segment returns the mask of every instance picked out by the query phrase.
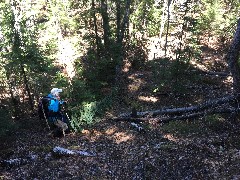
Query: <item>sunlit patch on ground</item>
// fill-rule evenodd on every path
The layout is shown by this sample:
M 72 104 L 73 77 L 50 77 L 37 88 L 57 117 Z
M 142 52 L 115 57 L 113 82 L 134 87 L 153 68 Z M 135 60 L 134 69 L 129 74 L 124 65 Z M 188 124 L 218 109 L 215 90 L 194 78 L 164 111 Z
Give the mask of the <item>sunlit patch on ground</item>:
M 233 77 L 232 76 L 228 76 L 223 82 L 227 84 L 230 84 L 230 86 L 233 82 Z
M 119 132 L 114 134 L 114 138 L 117 144 L 121 143 L 122 142 L 126 142 L 133 139 L 133 136 L 123 132 Z
M 110 128 L 105 131 L 105 134 L 110 135 L 114 134 L 117 130 L 117 128 L 116 127 L 112 127 Z
M 91 134 L 91 141 L 96 141 L 104 134 L 100 131 L 94 130 Z
M 208 71 L 207 67 L 204 65 L 198 63 L 194 61 L 190 61 L 191 64 L 196 68 L 203 71 Z
M 149 102 L 154 102 L 154 103 L 158 101 L 158 98 L 150 96 L 139 96 L 138 99 L 142 101 Z
M 145 82 L 144 80 L 138 77 L 140 75 L 136 73 L 137 74 L 133 74 L 127 78 L 129 79 L 133 82 L 132 83 L 128 85 L 128 89 L 130 92 L 134 92 L 139 90 L 139 89 Z
M 164 137 L 165 138 L 171 141 L 178 142 L 179 140 L 179 139 L 174 137 L 173 134 L 165 134 Z

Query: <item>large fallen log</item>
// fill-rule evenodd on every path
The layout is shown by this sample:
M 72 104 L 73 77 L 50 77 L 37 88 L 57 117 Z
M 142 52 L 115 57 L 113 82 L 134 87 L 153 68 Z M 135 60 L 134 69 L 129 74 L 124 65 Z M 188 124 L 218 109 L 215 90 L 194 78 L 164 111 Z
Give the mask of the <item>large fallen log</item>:
M 225 97 L 212 100 L 209 100 L 199 105 L 186 107 L 174 108 L 165 108 L 158 110 L 140 112 L 136 112 L 136 117 L 131 115 L 133 114 L 131 113 L 127 113 L 121 114 L 119 115 L 121 116 L 112 118 L 113 120 L 122 121 L 129 121 L 136 122 L 147 121 L 168 122 L 172 120 L 176 120 L 189 119 L 197 117 L 211 114 L 228 113 L 237 113 L 240 111 L 239 104 L 240 101 L 238 100 L 240 96 L 236 96 L 230 95 Z M 232 107 L 232 106 L 234 103 L 238 105 L 234 107 Z
M 203 111 L 210 108 L 214 108 L 217 106 L 229 103 L 233 103 L 234 101 L 238 103 L 238 98 L 239 100 L 240 95 L 236 96 L 230 95 L 225 97 L 212 100 L 209 100 L 199 105 L 186 107 L 174 108 L 163 108 L 158 110 L 139 112 L 137 112 L 137 116 L 140 117 L 154 117 L 158 115 L 164 115 L 179 114 L 192 112 L 191 113 L 202 111 Z M 114 118 L 112 119 L 130 118 L 132 113 L 122 113 L 124 114 L 120 114 L 119 117 Z
M 192 119 L 194 118 L 206 116 L 206 115 L 217 114 L 230 113 L 228 114 L 234 113 L 238 113 L 240 112 L 240 108 L 234 109 L 236 108 L 225 108 L 221 109 L 211 109 L 204 111 L 189 113 L 185 113 L 181 115 L 171 115 L 165 116 L 167 115 L 155 117 L 140 117 L 136 118 L 130 117 L 117 117 L 113 118 L 113 120 L 120 121 L 140 122 L 149 121 L 153 121 L 159 123 L 167 123 L 171 121 L 177 120 L 181 120 Z

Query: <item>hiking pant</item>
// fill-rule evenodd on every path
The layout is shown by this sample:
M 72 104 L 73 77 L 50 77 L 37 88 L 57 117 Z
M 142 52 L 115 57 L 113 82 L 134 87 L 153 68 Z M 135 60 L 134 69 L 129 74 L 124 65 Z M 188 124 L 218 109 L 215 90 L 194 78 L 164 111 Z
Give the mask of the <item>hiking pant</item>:
M 55 122 L 54 120 L 54 125 L 55 125 L 65 131 L 68 129 L 68 125 L 64 122 L 60 120 L 56 120 Z

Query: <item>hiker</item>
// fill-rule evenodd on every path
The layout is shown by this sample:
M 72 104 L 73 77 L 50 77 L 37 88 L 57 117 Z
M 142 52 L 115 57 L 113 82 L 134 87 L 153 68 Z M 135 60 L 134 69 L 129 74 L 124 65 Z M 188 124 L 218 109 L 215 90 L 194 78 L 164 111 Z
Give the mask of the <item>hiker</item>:
M 70 132 L 69 127 L 69 120 L 67 114 L 64 110 L 65 105 L 66 107 L 66 102 L 61 100 L 60 98 L 60 94 L 62 91 L 62 89 L 54 88 L 53 88 L 49 94 L 41 99 L 39 102 L 38 108 L 38 112 L 40 119 L 45 119 L 46 122 L 50 130 L 53 130 L 53 132 L 52 132 L 55 137 L 59 137 L 63 135 L 65 135 L 65 131 L 66 133 Z
M 48 107 L 49 112 L 48 115 L 48 120 L 56 126 L 60 128 L 64 131 L 66 131 L 68 128 L 68 121 L 66 115 L 63 114 L 63 112 L 61 112 L 61 107 L 59 107 L 63 105 L 67 102 L 62 101 L 60 98 L 60 94 L 62 91 L 62 89 L 54 88 L 50 91 L 52 92 L 46 97 L 50 98 L 50 101 Z

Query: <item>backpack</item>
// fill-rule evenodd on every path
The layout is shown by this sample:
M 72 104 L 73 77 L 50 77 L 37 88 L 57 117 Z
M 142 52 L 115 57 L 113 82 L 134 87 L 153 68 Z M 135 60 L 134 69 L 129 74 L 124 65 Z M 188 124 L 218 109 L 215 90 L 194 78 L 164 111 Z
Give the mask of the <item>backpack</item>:
M 50 105 L 50 101 L 54 98 L 47 97 L 49 96 L 45 96 L 39 100 L 38 107 L 38 114 L 40 119 L 45 119 L 49 117 L 49 111 L 48 106 Z

